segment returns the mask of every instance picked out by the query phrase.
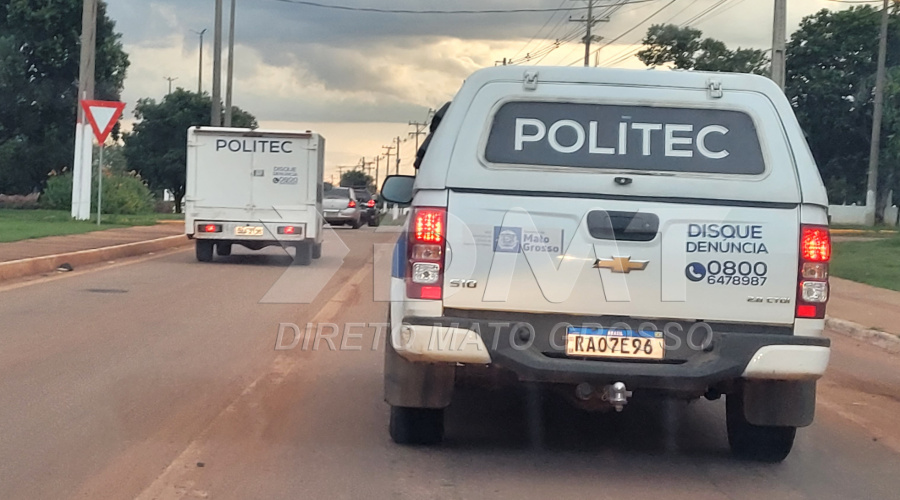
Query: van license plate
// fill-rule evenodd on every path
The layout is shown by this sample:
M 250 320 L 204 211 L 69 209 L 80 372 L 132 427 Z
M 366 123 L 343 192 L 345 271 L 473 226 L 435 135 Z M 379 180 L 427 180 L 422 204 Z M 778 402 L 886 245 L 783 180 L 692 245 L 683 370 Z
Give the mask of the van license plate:
M 660 360 L 664 358 L 665 351 L 664 340 L 662 332 L 638 332 L 620 329 L 610 329 L 579 327 L 569 327 L 567 331 L 566 352 L 568 356 L 581 357 Z
M 240 227 L 235 227 L 235 236 L 252 236 L 254 237 L 259 236 L 263 236 L 264 232 L 264 227 L 255 227 L 244 226 Z

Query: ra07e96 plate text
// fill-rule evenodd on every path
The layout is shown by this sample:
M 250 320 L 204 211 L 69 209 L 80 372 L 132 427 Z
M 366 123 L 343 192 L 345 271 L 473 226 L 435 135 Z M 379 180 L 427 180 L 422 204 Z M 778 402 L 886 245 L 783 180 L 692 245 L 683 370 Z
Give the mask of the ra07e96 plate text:
M 264 227 L 258 227 L 243 226 L 235 228 L 235 236 L 263 236 L 264 232 Z
M 636 332 L 627 330 L 579 327 L 569 327 L 567 331 L 566 350 L 567 356 L 578 357 L 661 360 L 665 354 L 664 340 L 662 332 Z

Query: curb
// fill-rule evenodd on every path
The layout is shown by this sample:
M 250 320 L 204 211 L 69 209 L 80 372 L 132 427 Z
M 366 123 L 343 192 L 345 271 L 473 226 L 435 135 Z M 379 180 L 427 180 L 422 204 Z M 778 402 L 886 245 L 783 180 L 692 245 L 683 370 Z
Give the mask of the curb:
M 854 229 L 831 229 L 830 231 L 832 235 L 855 236 L 871 236 L 894 235 L 899 232 L 896 230 L 876 230 Z
M 900 337 L 892 334 L 876 330 L 870 329 L 856 323 L 840 319 L 830 317 L 826 319 L 826 328 L 857 340 L 862 341 L 881 348 L 893 354 L 900 354 Z
M 0 282 L 7 280 L 33 275 L 54 272 L 60 265 L 67 263 L 75 267 L 88 265 L 121 258 L 131 257 L 164 250 L 189 244 L 190 240 L 185 235 L 178 235 L 151 240 L 136 242 L 101 248 L 18 260 L 0 263 Z

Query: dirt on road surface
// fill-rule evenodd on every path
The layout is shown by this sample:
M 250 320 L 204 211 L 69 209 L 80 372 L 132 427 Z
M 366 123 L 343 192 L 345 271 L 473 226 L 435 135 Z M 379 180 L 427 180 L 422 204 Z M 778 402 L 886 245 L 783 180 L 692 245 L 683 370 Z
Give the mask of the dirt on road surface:
M 764 465 L 734 460 L 727 451 L 723 401 L 633 405 L 620 414 L 585 414 L 527 387 L 513 394 L 474 390 L 460 393 L 448 411 L 446 444 L 433 448 L 396 446 L 387 435 L 388 408 L 382 401 L 381 366 L 387 308 L 385 274 L 390 268 L 390 249 L 396 232 L 335 230 L 326 243 L 325 257 L 310 268 L 289 267 L 291 257 L 282 251 L 242 252 L 210 264 L 198 264 L 189 248 L 133 261 L 129 264 L 0 289 L 0 498 L 283 499 L 311 498 L 513 498 L 840 499 L 897 498 L 900 493 L 900 357 L 835 335 L 831 369 L 820 385 L 817 422 L 800 432 L 793 454 L 781 465 Z M 304 330 L 309 322 L 322 329 L 319 342 L 276 351 L 280 324 L 294 324 Z M 307 291 L 322 285 L 311 304 L 293 303 Z M 343 248 L 347 244 L 344 258 L 328 252 Z M 283 335 L 280 347 L 290 347 L 291 339 Z

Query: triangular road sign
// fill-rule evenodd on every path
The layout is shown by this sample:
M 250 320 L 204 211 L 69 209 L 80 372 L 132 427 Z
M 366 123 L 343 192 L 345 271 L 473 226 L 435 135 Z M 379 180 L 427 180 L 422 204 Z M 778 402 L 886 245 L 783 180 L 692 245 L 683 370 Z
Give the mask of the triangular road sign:
M 104 143 L 122 114 L 126 104 L 121 102 L 86 100 L 82 100 L 81 105 L 84 111 L 85 115 L 93 130 L 95 136 L 100 144 Z

